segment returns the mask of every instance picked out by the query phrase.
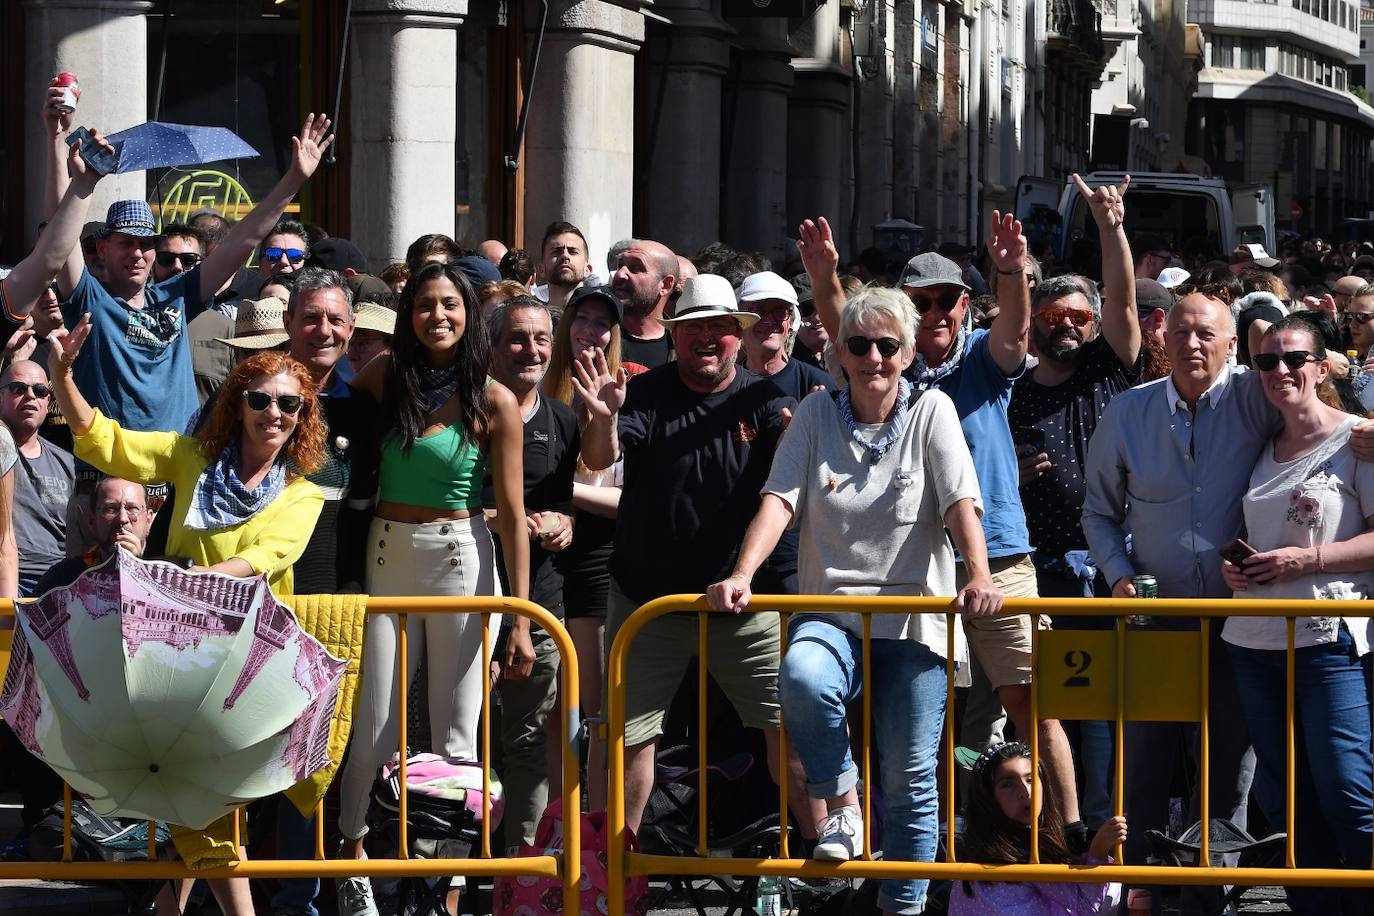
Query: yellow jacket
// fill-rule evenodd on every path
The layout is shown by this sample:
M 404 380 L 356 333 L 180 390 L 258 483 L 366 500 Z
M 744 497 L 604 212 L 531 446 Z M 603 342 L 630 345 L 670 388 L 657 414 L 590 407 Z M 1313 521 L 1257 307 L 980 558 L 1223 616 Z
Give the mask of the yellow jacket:
M 74 455 L 105 473 L 140 483 L 171 482 L 183 496 L 176 500 L 167 546 L 168 554 L 190 557 L 197 566 L 209 566 L 236 557 L 248 563 L 256 573 L 267 575 L 272 592 L 280 597 L 293 593 L 292 567 L 305 550 L 325 501 L 319 487 L 300 476 L 291 481 L 272 503 L 243 523 L 212 532 L 189 530 L 184 524 L 196 483 L 209 462 L 201 453 L 199 440 L 172 432 L 138 432 L 125 429 L 98 411 L 87 435 L 74 437 Z

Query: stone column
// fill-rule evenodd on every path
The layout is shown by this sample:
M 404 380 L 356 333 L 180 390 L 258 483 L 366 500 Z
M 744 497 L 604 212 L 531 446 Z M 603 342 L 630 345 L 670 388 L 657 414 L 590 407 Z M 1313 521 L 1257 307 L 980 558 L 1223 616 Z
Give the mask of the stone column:
M 794 83 L 791 61 L 794 52 L 787 40 L 787 20 L 780 18 L 751 18 L 732 21 L 738 37 L 738 70 L 729 87 L 732 109 L 726 120 L 728 139 L 723 220 L 723 240 L 734 247 L 766 253 L 780 271 L 789 253 L 788 237 L 795 234 L 795 227 L 787 226 L 788 97 Z
M 458 29 L 467 11 L 467 0 L 357 0 L 354 7 L 350 57 L 351 237 L 377 271 L 403 256 L 409 243 L 424 233 L 455 233 L 455 156 Z
M 33 180 L 26 183 L 24 229 L 27 244 L 36 240 L 38 224 L 49 216 L 44 211 L 42 169 L 48 155 L 46 143 L 39 135 L 39 112 L 50 79 L 62 70 L 76 73 L 83 91 L 73 124 L 94 127 L 108 134 L 148 121 L 148 25 L 145 15 L 155 5 L 147 0 L 24 0 L 27 55 L 23 90 L 25 102 L 26 167 Z M 109 203 L 121 199 L 146 199 L 146 172 L 109 176 L 100 183 L 91 202 L 91 219 L 103 219 Z
M 704 244 L 720 238 L 721 136 L 721 102 L 722 78 L 728 69 L 730 28 L 712 9 L 711 0 L 673 0 L 655 6 L 673 24 L 653 29 L 649 46 L 648 129 L 644 134 L 648 145 L 638 158 L 644 179 L 646 211 L 639 220 L 645 235 L 688 257 Z
M 842 256 L 854 256 L 857 252 L 848 251 L 849 203 L 846 191 L 849 186 L 847 150 L 850 139 L 852 91 L 850 74 L 840 62 L 843 58 L 838 0 L 829 0 L 791 36 L 803 56 L 794 60 L 795 87 L 790 100 L 788 126 L 787 225 L 795 226 L 805 219 L 825 215 L 834 230 Z
M 579 227 L 587 238 L 590 262 L 596 275 L 606 276 L 606 252 L 611 243 L 632 236 L 635 150 L 634 56 L 644 41 L 644 17 L 636 10 L 597 0 L 553 0 L 534 88 L 522 162 L 525 180 L 525 247 L 536 259 L 544 228 L 554 220 L 565 220 Z

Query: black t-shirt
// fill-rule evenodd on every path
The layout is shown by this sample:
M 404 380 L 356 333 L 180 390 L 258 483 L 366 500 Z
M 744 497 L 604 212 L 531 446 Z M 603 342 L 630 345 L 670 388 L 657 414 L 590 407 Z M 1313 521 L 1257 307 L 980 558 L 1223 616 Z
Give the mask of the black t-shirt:
M 794 358 L 789 360 L 780 371 L 768 378 L 787 396 L 799 402 L 810 394 L 817 386 L 828 391 L 837 388 L 834 379 L 820 368 Z M 776 547 L 762 567 L 762 571 L 771 572 L 780 577 L 790 576 L 797 571 L 797 557 L 799 549 L 799 528 L 791 527 L 784 531 Z
M 1143 365 L 1143 348 L 1134 368 L 1124 367 L 1107 341 L 1101 336 L 1083 345 L 1084 355 L 1073 376 L 1060 385 L 1048 387 L 1035 382 L 1033 372 L 1026 372 L 1014 385 L 1007 415 L 1015 444 L 1020 447 L 1031 439 L 1026 430 L 1037 430 L 1044 440 L 1044 449 L 1053 467 L 1020 491 L 1032 545 L 1041 558 L 1062 558 L 1066 552 L 1088 547 L 1081 524 L 1088 445 L 1098 421 L 1113 397 L 1138 383 Z
M 626 465 L 610 571 L 626 595 L 641 603 L 666 594 L 701 592 L 730 573 L 747 528 L 757 510 L 782 428 L 782 409 L 796 407 L 777 385 L 740 367 L 725 390 L 705 395 L 690 390 L 680 377 L 677 365 L 668 364 L 632 379 L 618 422 L 618 434 Z
M 669 362 L 673 350 L 672 337 L 666 330 L 660 338 L 647 340 L 635 337 L 622 329 L 621 336 L 621 364 L 628 364 L 627 369 L 633 374 L 644 370 L 657 368 Z
M 572 516 L 573 477 L 580 448 L 580 435 L 572 409 L 562 402 L 541 397 L 535 412 L 524 424 L 523 457 L 525 513 L 555 511 Z M 563 579 L 553 560 L 555 555 L 544 549 L 538 541 L 532 541 L 530 548 L 530 599 L 561 618 L 563 613 Z M 484 505 L 495 507 L 494 483 L 489 468 L 484 483 Z M 511 593 L 505 573 L 504 558 L 500 555 L 500 538 L 495 538 L 498 549 L 498 568 L 506 594 Z

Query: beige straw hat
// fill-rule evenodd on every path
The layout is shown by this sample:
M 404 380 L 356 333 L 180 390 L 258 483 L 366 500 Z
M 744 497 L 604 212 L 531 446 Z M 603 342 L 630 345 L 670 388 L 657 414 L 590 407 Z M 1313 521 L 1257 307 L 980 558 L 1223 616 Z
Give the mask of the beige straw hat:
M 244 300 L 240 303 L 234 329 L 234 337 L 215 339 L 234 348 L 258 350 L 274 348 L 287 342 L 289 338 L 285 330 L 284 321 L 286 304 L 276 297 L 269 297 L 261 300 Z
M 389 335 L 394 335 L 395 324 L 397 313 L 391 309 L 381 304 L 369 301 L 364 301 L 358 304 L 355 313 L 355 329 L 366 329 Z

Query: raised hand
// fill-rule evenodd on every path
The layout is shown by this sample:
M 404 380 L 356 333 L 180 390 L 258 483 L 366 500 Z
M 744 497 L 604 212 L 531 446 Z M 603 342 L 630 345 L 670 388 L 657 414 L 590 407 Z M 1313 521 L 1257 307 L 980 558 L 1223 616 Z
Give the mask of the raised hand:
M 60 375 L 70 374 L 71 367 L 91 330 L 90 314 L 86 313 L 70 331 L 65 328 L 60 327 L 50 332 L 46 339 L 52 344 L 48 360 L 49 375 L 55 378 Z
M 88 196 L 103 177 L 99 172 L 89 166 L 80 154 L 81 142 L 71 142 L 68 154 L 68 169 L 71 180 L 71 186 L 80 197 Z M 93 127 L 90 131 L 91 139 L 113 156 L 116 149 Z
M 820 278 L 826 278 L 838 271 L 839 255 L 834 243 L 832 230 L 827 220 L 823 216 L 814 221 L 807 219 L 800 225 L 797 246 L 804 268 L 814 283 Z
M 1094 220 L 1100 229 L 1115 229 L 1123 224 L 1125 211 L 1123 198 L 1129 186 L 1130 175 L 1124 176 L 1120 186 L 1104 185 L 1093 192 L 1078 174 L 1074 173 L 1071 177 L 1083 197 L 1090 207 Z
M 71 130 L 74 112 L 61 112 L 58 107 L 62 100 L 62 88 L 58 85 L 58 80 L 55 76 L 49 83 L 40 111 L 40 115 L 48 134 L 54 138 Z
M 334 135 L 329 133 L 330 119 L 323 114 L 317 115 L 312 113 L 307 116 L 298 135 L 292 138 L 292 171 L 302 181 L 309 179 L 317 169 L 324 152 L 334 140 Z
M 1022 223 L 1016 219 L 1014 213 L 1003 214 L 999 211 L 993 210 L 992 229 L 987 242 L 990 257 L 996 269 L 1003 273 L 1018 273 L 1024 271 L 1027 242 L 1022 232 Z
M 614 376 L 610 373 L 603 349 L 596 348 L 591 351 L 585 351 L 573 363 L 571 381 L 574 389 L 592 415 L 603 420 L 611 418 L 618 412 L 625 402 L 629 375 L 623 366 Z

